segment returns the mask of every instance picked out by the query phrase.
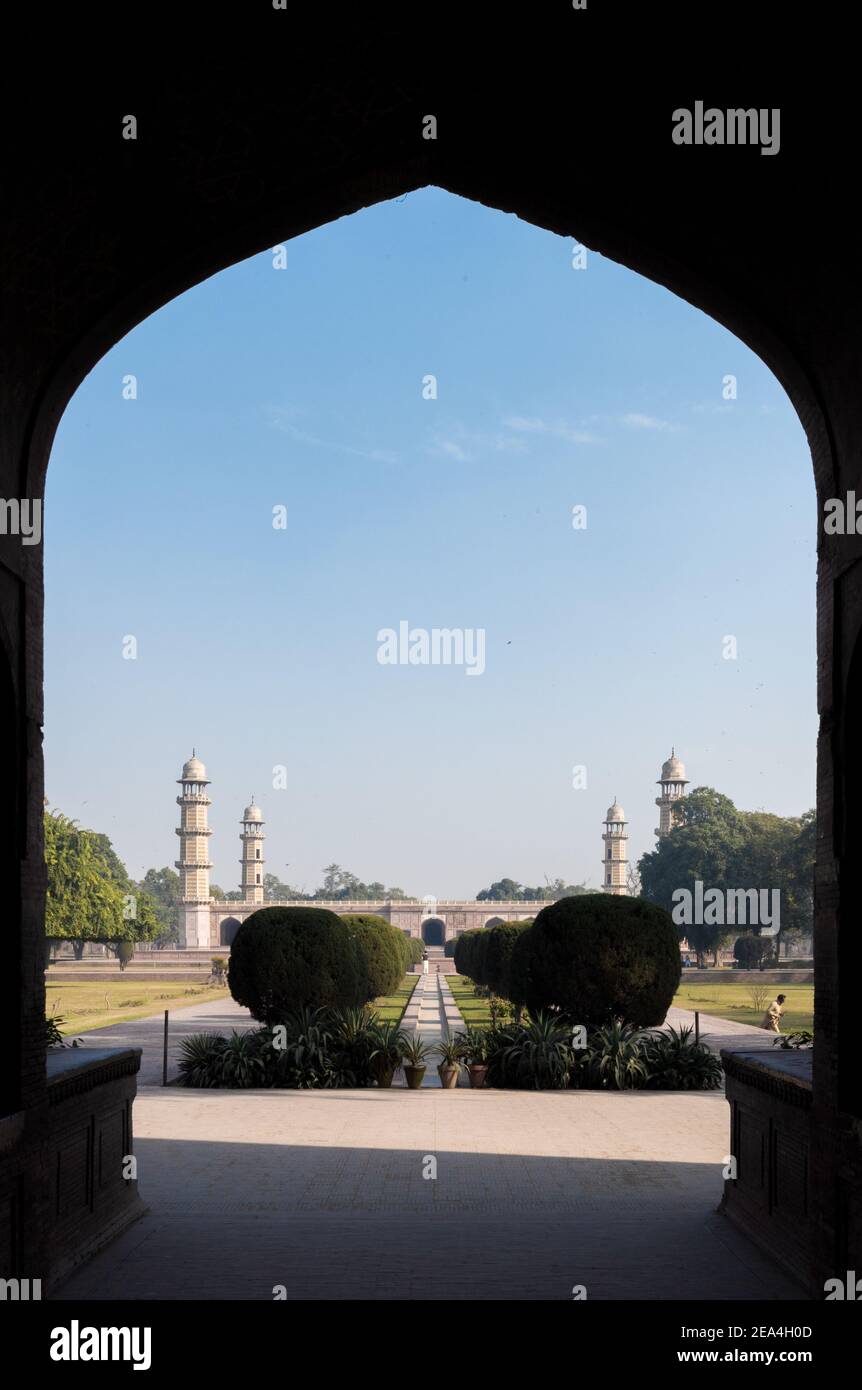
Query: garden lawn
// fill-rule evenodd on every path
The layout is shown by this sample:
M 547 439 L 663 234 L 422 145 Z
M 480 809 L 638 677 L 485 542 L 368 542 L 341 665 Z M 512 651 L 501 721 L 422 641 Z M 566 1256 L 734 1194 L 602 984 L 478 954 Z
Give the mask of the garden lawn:
M 803 1029 L 813 1030 L 813 984 L 772 984 L 756 987 L 750 984 L 734 982 L 701 982 L 685 979 L 685 973 L 673 1001 L 675 1006 L 719 1017 L 751 1026 L 760 1026 L 767 1006 L 780 993 L 787 995 L 780 1026 L 783 1034 Z M 752 988 L 762 988 L 764 1001 L 761 1007 L 756 1007 L 752 998 Z
M 381 997 L 373 1001 L 371 1008 L 376 1011 L 382 1021 L 390 1020 L 399 1023 L 406 1007 L 418 981 L 418 975 L 405 975 L 396 992 L 390 995 Z
M 228 995 L 226 987 L 197 985 L 191 981 L 172 983 L 164 981 L 143 982 L 139 978 L 98 981 L 50 980 L 46 979 L 46 1015 L 62 1016 L 61 1032 L 66 1036 L 161 1013 L 167 1008 L 206 1002 Z
M 490 999 L 475 997 L 473 981 L 466 977 L 451 973 L 445 977 L 457 1005 L 466 1024 L 471 1027 L 489 1028 L 491 1024 Z

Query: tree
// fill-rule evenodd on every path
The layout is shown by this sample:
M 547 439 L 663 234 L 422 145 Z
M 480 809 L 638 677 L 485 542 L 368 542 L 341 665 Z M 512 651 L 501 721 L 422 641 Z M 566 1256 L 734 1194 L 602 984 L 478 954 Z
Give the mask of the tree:
M 734 947 L 734 959 L 744 968 L 755 969 L 761 967 L 764 959 L 772 955 L 773 949 L 773 939 L 750 934 L 737 938 Z
M 781 922 L 779 938 L 811 930 L 813 919 L 813 872 L 816 829 L 813 811 L 799 817 L 780 817 L 766 812 L 740 812 L 729 798 L 711 788 L 701 787 L 679 801 L 676 827 L 660 840 L 655 850 L 644 855 L 639 862 L 643 896 L 672 911 L 674 893 L 683 888 L 693 892 L 696 880 L 721 892 L 749 888 L 776 889 L 780 892 Z M 701 957 L 711 950 L 718 965 L 720 947 L 738 934 L 738 924 L 691 924 L 679 930 Z
M 145 893 L 153 904 L 158 923 L 155 941 L 160 944 L 179 941 L 178 913 L 180 900 L 180 882 L 179 873 L 166 866 L 160 870 L 150 869 L 136 886 L 140 892 Z
M 662 1024 L 679 983 L 681 967 L 677 930 L 668 912 L 647 900 L 596 894 L 561 900 L 541 910 L 525 938 L 529 943 L 528 977 L 524 991 L 526 1004 L 533 1016 L 540 1010 L 561 1011 L 572 1023 L 591 1028 L 603 1026 L 617 1019 L 643 1028 Z
M 337 864 L 331 864 L 322 871 L 324 875 L 323 884 L 313 895 L 313 899 L 324 900 L 383 901 L 394 900 L 409 900 L 403 889 L 397 888 L 387 888 L 380 880 L 365 884 L 354 875 Z
M 523 886 L 508 877 L 492 884 L 490 888 L 477 893 L 476 901 L 519 901 Z
M 250 1009 L 253 1016 L 267 1025 L 282 1023 L 299 1008 L 342 1007 L 364 1003 L 365 980 L 361 977 L 356 946 L 346 923 L 332 911 L 309 907 L 264 907 L 253 913 L 239 926 L 232 944 L 229 967 L 229 987 L 234 1000 Z
M 309 900 L 309 895 L 285 883 L 272 873 L 265 873 L 263 880 L 264 897 L 265 901 L 280 901 Z
M 73 940 L 76 958 L 81 958 L 85 941 L 133 941 L 151 939 L 160 928 L 154 901 L 130 879 L 106 835 L 80 827 L 63 813 L 46 810 L 44 817 L 45 859 L 47 872 L 46 937 Z
M 476 895 L 476 901 L 510 901 L 529 902 L 557 900 L 567 896 L 575 896 L 596 891 L 583 884 L 576 885 L 568 884 L 561 878 L 550 880 L 546 879 L 545 887 L 535 887 L 525 886 L 510 878 L 503 878 Z

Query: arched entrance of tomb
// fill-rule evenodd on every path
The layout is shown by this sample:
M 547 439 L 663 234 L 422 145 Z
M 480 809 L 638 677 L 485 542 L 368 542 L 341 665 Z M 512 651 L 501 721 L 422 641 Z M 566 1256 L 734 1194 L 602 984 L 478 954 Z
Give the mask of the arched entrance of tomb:
M 241 924 L 239 920 L 234 917 L 230 917 L 220 921 L 219 934 L 220 945 L 225 946 L 231 946 L 238 930 Z
M 422 925 L 422 938 L 426 945 L 431 946 L 443 946 L 445 935 L 445 925 L 441 918 L 428 918 Z

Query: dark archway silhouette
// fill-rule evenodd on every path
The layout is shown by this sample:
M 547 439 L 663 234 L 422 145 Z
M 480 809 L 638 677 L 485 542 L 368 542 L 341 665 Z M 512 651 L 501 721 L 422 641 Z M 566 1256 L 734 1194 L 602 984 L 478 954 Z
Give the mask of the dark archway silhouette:
M 241 924 L 239 920 L 233 917 L 221 920 L 219 929 L 220 937 L 220 944 L 224 946 L 231 946 Z
M 340 23 L 290 82 L 245 79 L 227 59 L 164 91 L 135 143 L 90 118 L 75 101 L 63 103 L 64 140 L 55 140 L 56 100 L 40 67 L 26 126 L 38 154 L 11 168 L 4 199 L 4 273 L 0 275 L 0 318 L 5 325 L 0 496 L 41 498 L 53 435 L 66 405 L 83 378 L 112 345 L 147 315 L 220 269 L 361 207 L 432 184 L 524 218 L 646 275 L 714 317 L 762 358 L 786 390 L 808 435 L 820 503 L 862 488 L 862 400 L 856 388 L 862 329 L 862 279 L 846 174 L 855 156 L 856 113 L 836 82 L 828 105 L 807 102 L 790 113 L 793 135 L 776 159 L 752 151 L 679 149 L 670 142 L 671 101 L 657 98 L 655 73 L 628 32 L 642 72 L 618 73 L 621 100 L 609 102 L 588 40 L 570 36 L 564 81 L 546 80 L 537 98 L 510 85 L 505 92 L 505 139 L 495 138 L 485 74 L 514 70 L 482 47 L 470 55 L 468 80 L 443 74 L 395 27 L 411 60 L 375 67 L 376 38 L 364 18 Z M 813 1288 L 835 1270 L 862 1266 L 862 1223 L 848 1221 L 839 1240 L 839 1212 L 858 1209 L 862 1177 L 862 1142 L 852 1124 L 840 1053 L 853 1039 L 843 965 L 852 960 L 862 898 L 841 759 L 853 751 L 856 679 L 848 670 L 862 620 L 862 539 L 824 534 L 818 526 L 818 833 L 815 920 L 816 1033 L 812 1114 Z M 13 1267 L 38 1277 L 51 1269 L 49 1174 L 36 1117 L 47 1112 L 43 1025 L 44 919 L 42 705 L 42 547 L 22 548 L 13 536 L 0 536 L 0 604 L 8 649 L 0 701 L 17 800 L 2 792 L 2 816 L 14 816 L 14 863 L 2 864 L 11 935 L 8 976 L 25 981 L 20 1003 L 19 1054 L 6 1055 L 10 1102 L 23 1116 L 0 1158 L 0 1188 L 15 1206 Z M 829 256 L 803 255 L 792 231 L 814 170 L 831 199 L 817 209 Z M 431 90 L 440 109 L 439 139 L 424 140 L 420 126 Z M 113 109 L 106 75 L 91 74 L 88 91 L 102 113 Z M 294 61 L 285 27 L 278 59 Z
M 445 925 L 441 919 L 437 918 L 428 918 L 422 925 L 422 938 L 426 945 L 435 946 L 443 946 L 445 938 Z

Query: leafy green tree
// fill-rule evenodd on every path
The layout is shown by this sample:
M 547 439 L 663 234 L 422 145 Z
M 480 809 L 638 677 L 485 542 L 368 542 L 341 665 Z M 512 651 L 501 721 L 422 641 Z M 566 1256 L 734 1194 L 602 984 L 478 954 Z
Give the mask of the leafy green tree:
M 46 810 L 44 818 L 45 858 L 47 872 L 46 937 L 73 940 L 76 958 L 81 958 L 85 941 L 132 941 L 150 939 L 160 930 L 154 901 L 132 881 L 106 835 L 80 827 L 62 812 Z
M 487 889 L 480 892 L 475 896 L 477 901 L 521 901 L 522 885 L 510 878 L 505 878 L 494 883 Z
M 265 901 L 277 901 L 308 900 L 310 896 L 282 881 L 275 875 L 271 873 L 265 873 L 263 881 L 264 895 Z
M 781 925 L 779 939 L 811 929 L 813 918 L 813 871 L 816 828 L 812 811 L 800 817 L 780 817 L 766 812 L 741 812 L 729 798 L 711 788 L 699 787 L 678 802 L 676 827 L 639 861 L 643 896 L 671 911 L 674 905 L 673 894 L 683 888 L 693 893 L 696 881 L 721 891 L 753 888 L 778 889 L 781 896 Z M 710 951 L 718 965 L 720 948 L 738 935 L 739 924 L 683 925 L 679 930 L 701 959 Z
M 336 863 L 323 868 L 323 883 L 313 896 L 315 900 L 351 900 L 355 901 L 394 900 L 410 900 L 401 888 L 388 888 L 380 881 L 365 883 Z
M 158 923 L 158 928 L 154 938 L 160 943 L 165 944 L 179 941 L 178 911 L 180 900 L 180 878 L 178 872 L 166 866 L 161 869 L 149 869 L 137 886 L 138 890 L 147 896 L 153 904 Z
M 564 897 L 576 896 L 596 891 L 583 884 L 577 885 L 568 884 L 561 878 L 546 881 L 545 887 L 535 887 L 525 886 L 510 878 L 505 878 L 494 883 L 487 889 L 483 890 L 476 895 L 476 901 L 512 901 L 527 902 L 559 900 Z

